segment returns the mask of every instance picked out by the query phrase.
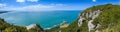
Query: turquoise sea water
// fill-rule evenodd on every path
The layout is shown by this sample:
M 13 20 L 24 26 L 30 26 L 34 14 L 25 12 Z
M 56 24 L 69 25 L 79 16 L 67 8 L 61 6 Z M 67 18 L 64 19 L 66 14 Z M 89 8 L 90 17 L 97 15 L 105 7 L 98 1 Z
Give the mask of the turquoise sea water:
M 44 28 L 49 28 L 55 26 L 53 25 L 57 25 L 63 22 L 64 19 L 67 23 L 71 23 L 74 22 L 78 17 L 78 13 L 79 15 L 80 11 L 49 11 L 39 12 L 41 11 L 37 12 L 24 12 L 26 11 L 22 12 L 24 11 L 20 12 L 21 11 L 17 12 L 11 12 L 0 14 L 0 17 L 4 19 L 6 19 L 4 20 L 8 22 L 8 23 L 20 26 L 27 26 L 31 24 L 37 24 L 35 23 L 40 24 L 41 27 Z

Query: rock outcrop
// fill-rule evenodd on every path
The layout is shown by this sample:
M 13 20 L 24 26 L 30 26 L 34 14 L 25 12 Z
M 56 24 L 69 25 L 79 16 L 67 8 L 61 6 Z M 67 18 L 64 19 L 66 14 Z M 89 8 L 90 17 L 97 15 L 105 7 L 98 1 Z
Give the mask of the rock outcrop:
M 27 31 L 28 30 L 36 27 L 36 24 L 32 24 L 28 26 L 26 26 Z
M 26 26 L 26 28 L 28 31 L 32 30 L 36 30 L 33 32 L 43 32 L 43 29 L 37 24 L 32 24 L 28 26 Z
M 88 11 L 90 12 L 84 13 L 79 16 L 80 18 L 78 21 L 78 26 L 80 27 L 81 26 L 83 21 L 86 19 L 88 20 L 88 28 L 89 32 L 91 31 L 89 30 L 94 30 L 95 25 L 91 23 L 93 22 L 95 18 L 99 16 L 101 12 L 100 10 L 94 11 L 90 11 L 92 10 Z
M 77 19 L 78 20 L 71 24 L 67 28 L 65 31 L 65 32 L 67 31 L 67 32 L 120 32 L 120 30 L 119 30 L 120 28 L 119 27 L 120 27 L 119 23 L 120 24 L 120 17 L 119 17 L 120 15 L 119 14 L 120 14 L 120 5 L 112 5 L 112 4 L 106 4 L 106 5 L 98 5 L 98 6 L 95 6 L 88 8 L 82 12 L 83 12 L 79 15 L 79 18 Z M 63 31 L 64 31 L 64 30 Z

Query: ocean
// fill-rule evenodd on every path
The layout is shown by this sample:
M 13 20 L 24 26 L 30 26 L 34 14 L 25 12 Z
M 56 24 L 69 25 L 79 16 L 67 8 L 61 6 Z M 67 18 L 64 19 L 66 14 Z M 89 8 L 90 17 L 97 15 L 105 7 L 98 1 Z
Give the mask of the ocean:
M 58 25 L 64 21 L 64 20 L 68 23 L 72 23 L 73 22 L 77 19 L 79 14 L 81 10 L 79 11 L 75 11 L 77 10 L 73 11 L 39 11 L 35 12 L 23 11 L 19 12 L 21 11 L 14 11 L 6 13 L 0 14 L 0 18 L 2 18 L 8 23 L 19 26 L 27 26 L 31 24 L 38 24 L 43 28 L 49 28 L 55 26 L 53 25 Z

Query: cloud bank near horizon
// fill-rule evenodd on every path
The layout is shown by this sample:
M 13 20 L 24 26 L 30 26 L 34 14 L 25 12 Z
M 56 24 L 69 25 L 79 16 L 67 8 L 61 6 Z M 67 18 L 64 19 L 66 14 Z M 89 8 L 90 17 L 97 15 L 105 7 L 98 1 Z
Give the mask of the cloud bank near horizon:
M 76 9 L 75 7 L 74 9 L 75 5 L 73 8 L 68 6 L 64 4 L 53 4 L 47 5 L 39 4 L 33 5 L 29 5 L 21 7 L 10 7 L 5 4 L 0 4 L 1 9 L 0 10 L 13 11 L 45 11 L 52 10 L 50 11 L 55 10 L 77 10 L 81 8 Z M 77 7 L 77 6 L 76 5 L 76 7 Z

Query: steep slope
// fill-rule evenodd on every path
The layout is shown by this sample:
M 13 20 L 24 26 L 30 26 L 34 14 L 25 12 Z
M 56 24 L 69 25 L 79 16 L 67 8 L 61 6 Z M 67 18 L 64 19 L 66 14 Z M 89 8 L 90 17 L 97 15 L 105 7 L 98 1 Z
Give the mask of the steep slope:
M 33 28 L 32 26 L 28 31 L 27 27 L 20 26 L 12 25 L 6 22 L 2 19 L 0 17 L 0 32 L 42 32 L 43 30 L 39 25 L 35 24 Z
M 88 8 L 82 12 L 79 16 L 79 17 L 75 22 L 71 24 L 66 28 L 61 31 L 64 32 L 120 32 L 120 5 L 104 4 L 106 5 L 101 5 L 95 6 Z

